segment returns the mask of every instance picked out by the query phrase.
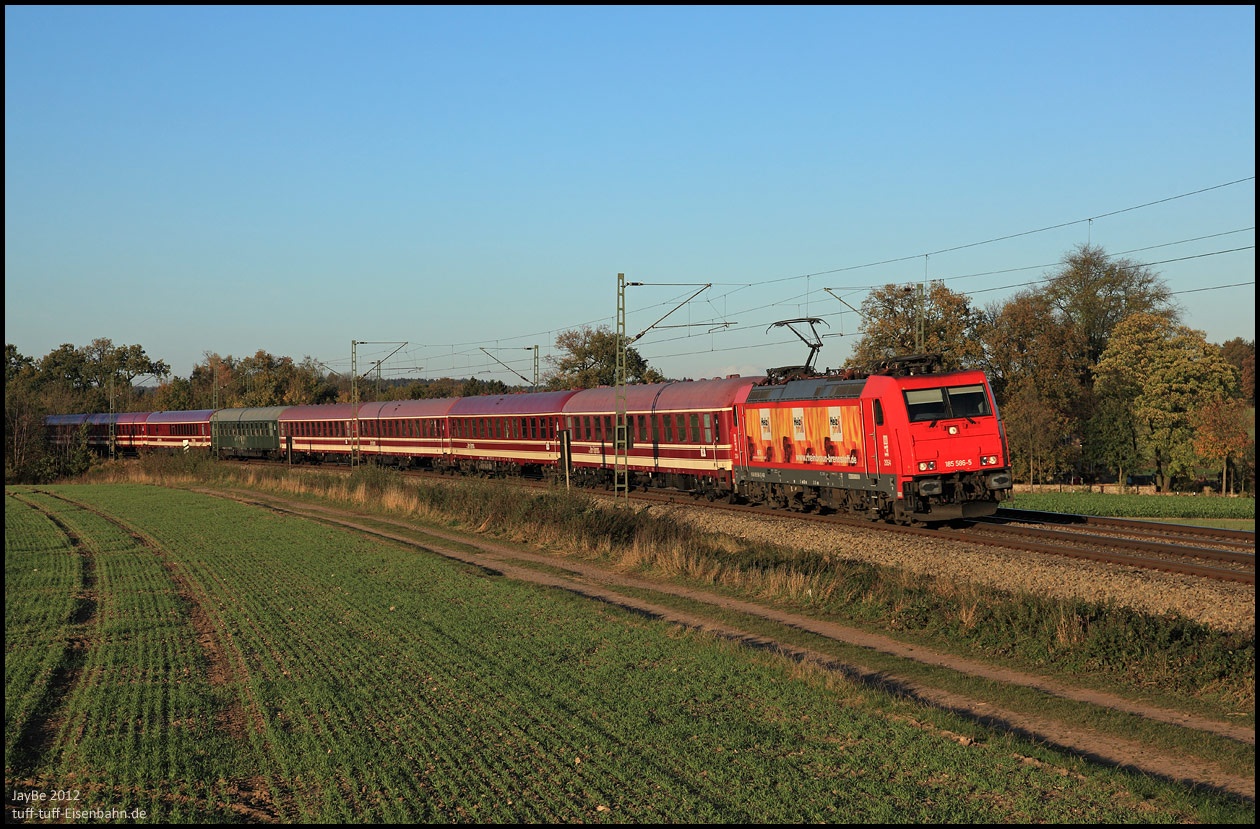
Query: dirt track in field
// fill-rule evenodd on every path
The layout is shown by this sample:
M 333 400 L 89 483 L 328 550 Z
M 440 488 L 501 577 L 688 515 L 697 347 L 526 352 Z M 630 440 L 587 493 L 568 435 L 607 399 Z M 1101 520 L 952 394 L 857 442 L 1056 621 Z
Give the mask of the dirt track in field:
M 522 581 L 562 589 L 646 615 L 709 632 L 755 647 L 770 649 L 799 660 L 812 662 L 857 681 L 955 712 L 986 725 L 1067 750 L 1094 761 L 1235 795 L 1255 802 L 1255 777 L 1240 777 L 1199 759 L 1160 753 L 1143 744 L 1086 729 L 1072 723 L 997 708 L 986 701 L 965 697 L 853 662 L 838 663 L 833 657 L 750 632 L 698 613 L 683 612 L 622 592 L 629 590 L 667 593 L 719 609 L 765 619 L 841 642 L 1002 683 L 1027 687 L 1052 695 L 1223 736 L 1255 747 L 1254 728 L 1195 717 L 1181 712 L 1143 705 L 1124 698 L 1077 687 L 1055 678 L 1026 674 L 907 644 L 880 635 L 700 590 L 632 577 L 606 567 L 493 542 L 475 534 L 466 535 L 372 517 L 373 526 L 362 522 L 370 519 L 353 513 L 251 492 L 224 493 L 202 490 L 205 494 L 220 495 L 281 511 L 326 521 L 424 549 Z M 389 524 L 423 533 L 427 538 L 441 538 L 456 546 L 447 547 L 380 529 Z M 532 562 L 552 568 L 548 573 L 515 562 Z

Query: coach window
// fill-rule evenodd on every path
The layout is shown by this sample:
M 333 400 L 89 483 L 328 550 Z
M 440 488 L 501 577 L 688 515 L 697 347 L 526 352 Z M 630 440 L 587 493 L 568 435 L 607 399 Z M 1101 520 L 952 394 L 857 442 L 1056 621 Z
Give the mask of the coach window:
M 698 414 L 692 414 L 689 416 L 690 424 L 690 442 L 698 444 L 701 443 L 700 424 L 700 419 Z
M 706 444 L 712 444 L 714 441 L 713 418 L 712 413 L 703 413 L 703 432 L 704 430 L 703 441 Z

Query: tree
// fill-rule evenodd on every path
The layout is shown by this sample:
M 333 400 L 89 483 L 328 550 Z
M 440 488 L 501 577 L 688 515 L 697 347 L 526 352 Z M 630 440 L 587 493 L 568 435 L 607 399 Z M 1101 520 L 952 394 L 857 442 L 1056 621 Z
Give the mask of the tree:
M 1114 471 L 1117 480 L 1124 484 L 1128 475 L 1136 468 L 1141 458 L 1138 442 L 1138 425 L 1131 405 L 1131 397 L 1121 394 L 1110 396 L 1099 396 L 1093 414 L 1084 427 L 1083 452 L 1085 458 L 1095 469 Z
M 1172 323 L 1164 313 L 1133 313 L 1117 324 L 1097 368 L 1098 394 L 1129 402 L 1138 425 L 1139 447 L 1154 464 L 1158 488 L 1167 489 L 1173 478 L 1193 472 L 1197 456 L 1193 448 L 1194 412 L 1207 403 L 1237 396 L 1238 379 L 1236 370 L 1226 362 L 1217 346 L 1207 343 L 1202 332 Z
M 326 373 L 319 361 L 309 355 L 294 367 L 288 378 L 288 384 L 284 394 L 284 403 L 288 405 L 315 405 L 338 402 L 340 389 L 334 379 L 338 376 L 335 372 Z
M 1255 402 L 1255 347 L 1254 340 L 1246 341 L 1239 338 L 1235 338 L 1228 341 L 1221 346 L 1222 354 L 1228 362 L 1239 370 L 1241 379 L 1241 387 L 1242 399 L 1254 407 Z
M 984 356 L 978 331 L 984 316 L 972 309 L 966 296 L 952 291 L 936 280 L 925 291 L 923 287 L 890 284 L 872 291 L 862 305 L 861 337 L 846 364 L 847 368 L 868 369 L 888 358 L 924 353 L 941 354 L 942 368 L 949 370 L 980 365 Z
M 34 361 L 24 356 L 12 344 L 6 344 L 6 355 L 4 432 L 5 448 L 5 482 L 39 482 L 41 476 L 38 471 L 44 458 L 43 421 L 46 412 L 40 402 L 36 383 L 37 374 Z
M 189 411 L 198 409 L 194 402 L 193 385 L 189 379 L 174 377 L 168 382 L 161 383 L 150 399 L 150 404 L 155 411 Z
M 1054 479 L 1057 474 L 1068 466 L 1071 444 L 1067 418 L 1057 413 L 1041 393 L 1034 381 L 1020 381 L 1013 389 L 1009 398 L 1003 405 L 1002 414 L 1009 447 L 1012 457 L 1012 469 L 1027 468 L 1029 483 L 1036 483 Z
M 1059 320 L 1049 298 L 1041 292 L 1029 290 L 1017 294 L 1005 303 L 987 310 L 980 337 L 984 353 L 983 366 L 998 398 L 1006 400 L 1007 389 L 1031 384 L 1036 386 L 1040 395 L 1055 412 L 1074 421 L 1079 415 L 1081 400 L 1084 391 L 1079 381 L 1083 368 L 1076 360 L 1082 351 L 1078 329 Z
M 1221 463 L 1221 494 L 1230 492 L 1228 473 L 1229 462 L 1232 457 L 1242 457 L 1254 442 L 1254 415 L 1251 407 L 1244 401 L 1236 399 L 1228 400 L 1223 399 L 1210 402 L 1193 412 L 1196 423 L 1194 442 L 1195 451 L 1206 460 Z
M 1080 245 L 1066 257 L 1059 272 L 1051 277 L 1042 292 L 1063 325 L 1076 329 L 1072 341 L 1079 350 L 1069 356 L 1081 374 L 1080 379 L 1087 392 L 1093 387 L 1093 369 L 1106 349 L 1114 328 L 1123 320 L 1139 313 L 1160 316 L 1171 324 L 1180 320 L 1168 288 L 1157 275 L 1144 266 L 1126 259 L 1111 259 L 1100 246 Z
M 584 325 L 582 328 L 563 331 L 556 337 L 555 345 L 561 356 L 549 356 L 546 360 L 556 368 L 547 379 L 547 387 L 551 389 L 590 388 L 615 385 L 619 337 L 604 326 L 594 329 Z M 647 383 L 662 382 L 665 378 L 661 373 L 649 367 L 646 360 L 632 347 L 626 347 L 626 381 L 632 383 Z

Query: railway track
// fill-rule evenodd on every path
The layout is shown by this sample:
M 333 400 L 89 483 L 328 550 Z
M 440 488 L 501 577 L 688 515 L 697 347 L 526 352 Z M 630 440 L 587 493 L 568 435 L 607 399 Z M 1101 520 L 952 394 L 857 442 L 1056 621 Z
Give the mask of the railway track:
M 1161 571 L 1210 580 L 1255 585 L 1254 533 L 1135 520 L 1003 509 L 993 518 L 969 521 L 964 526 L 907 527 L 838 514 L 790 512 L 779 509 L 730 504 L 720 500 L 710 501 L 687 494 L 664 491 L 634 491 L 623 497 L 641 504 L 672 504 L 772 518 L 817 522 L 968 543 L 1137 569 Z M 410 470 L 404 475 L 430 481 L 452 479 L 446 474 Z M 540 480 L 503 479 L 518 486 L 547 487 L 554 485 Z M 600 497 L 614 498 L 608 491 L 581 490 Z M 350 472 L 349 467 L 325 467 L 335 471 Z
M 870 529 L 915 536 L 991 546 L 1146 570 L 1156 570 L 1212 580 L 1255 585 L 1254 534 L 1147 522 L 1042 513 L 1038 524 L 1029 512 L 1016 516 L 1022 523 L 1012 523 L 1012 516 L 1000 514 L 993 519 L 972 521 L 961 527 L 907 527 L 874 522 L 848 516 L 806 513 L 786 513 L 781 510 L 706 502 L 687 496 L 652 493 L 632 493 L 630 497 L 637 501 L 690 504 L 697 507 L 774 517 Z M 1072 530 L 1059 529 L 1064 525 L 1072 525 Z

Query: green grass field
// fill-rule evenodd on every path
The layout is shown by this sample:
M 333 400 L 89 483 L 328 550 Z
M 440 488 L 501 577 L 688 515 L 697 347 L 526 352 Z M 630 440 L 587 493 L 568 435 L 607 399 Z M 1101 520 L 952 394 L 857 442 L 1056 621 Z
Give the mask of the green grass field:
M 1232 529 L 1255 532 L 1255 498 L 1232 498 L 1196 495 L 1149 495 L 1072 492 L 1021 492 L 1002 505 L 1017 509 L 1183 523 L 1198 526 Z
M 18 792 L 74 792 L 69 808 L 144 811 L 143 822 L 673 822 L 805 823 L 1251 822 L 1255 807 L 1096 766 L 777 657 L 556 591 L 514 582 L 407 547 L 187 491 L 130 485 L 6 488 L 6 788 Z

